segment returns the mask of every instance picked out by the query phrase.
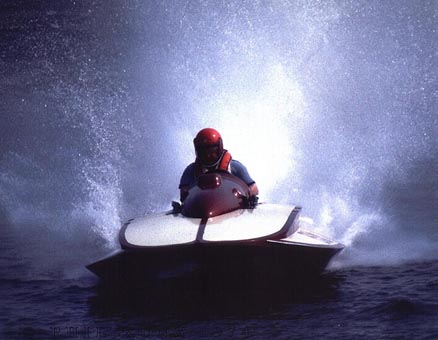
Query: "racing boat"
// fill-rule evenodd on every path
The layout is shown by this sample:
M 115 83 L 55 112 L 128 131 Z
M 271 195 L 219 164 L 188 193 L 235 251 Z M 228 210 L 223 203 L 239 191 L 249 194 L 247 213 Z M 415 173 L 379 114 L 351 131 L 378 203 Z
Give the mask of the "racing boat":
M 86 266 L 89 270 L 105 281 L 144 282 L 156 280 L 191 276 L 224 280 L 239 281 L 258 279 L 270 281 L 307 276 L 321 273 L 333 257 L 343 249 L 343 245 L 300 227 L 300 207 L 265 203 L 257 203 L 252 200 L 248 186 L 240 179 L 228 173 L 213 173 L 200 175 L 196 186 L 191 188 L 183 204 L 173 202 L 173 209 L 166 212 L 153 214 L 133 219 L 124 224 L 119 235 L 121 249 L 105 258 Z

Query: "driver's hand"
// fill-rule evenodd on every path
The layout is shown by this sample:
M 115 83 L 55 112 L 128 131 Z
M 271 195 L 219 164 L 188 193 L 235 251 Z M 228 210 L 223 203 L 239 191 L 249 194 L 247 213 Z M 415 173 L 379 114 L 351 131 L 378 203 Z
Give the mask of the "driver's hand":
M 258 202 L 258 196 L 254 195 L 252 195 L 248 197 L 248 206 L 250 209 L 254 209 L 257 206 Z

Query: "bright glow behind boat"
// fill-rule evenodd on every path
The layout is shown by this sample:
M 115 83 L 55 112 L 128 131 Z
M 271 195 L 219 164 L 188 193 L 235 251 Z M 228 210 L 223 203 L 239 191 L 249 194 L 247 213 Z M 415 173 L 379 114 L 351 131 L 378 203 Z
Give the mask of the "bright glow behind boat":
M 287 74 L 281 64 L 266 69 L 261 81 L 256 84 L 251 84 L 251 88 L 237 90 L 232 86 L 226 87 L 219 95 L 212 98 L 208 101 L 206 106 L 201 109 L 206 114 L 200 114 L 202 126 L 211 126 L 217 128 L 222 134 L 224 141 L 224 146 L 230 151 L 234 158 L 244 163 L 262 190 L 262 197 L 267 198 L 277 189 L 277 185 L 290 176 L 298 176 L 296 167 L 301 154 L 298 147 L 299 137 L 303 132 L 305 103 L 304 97 L 298 83 Z

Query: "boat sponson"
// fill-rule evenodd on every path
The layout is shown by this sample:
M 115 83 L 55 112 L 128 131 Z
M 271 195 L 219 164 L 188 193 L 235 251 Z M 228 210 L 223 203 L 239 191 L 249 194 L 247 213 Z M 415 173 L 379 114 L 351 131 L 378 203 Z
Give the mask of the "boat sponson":
M 298 216 L 302 208 L 269 204 L 263 204 L 254 209 L 242 209 L 212 218 L 195 219 L 186 217 L 180 214 L 167 213 L 152 215 L 130 221 L 123 226 L 119 235 L 119 239 L 122 249 L 142 249 L 160 247 L 175 247 L 200 243 L 233 243 L 238 244 L 263 242 L 267 240 L 277 240 L 285 238 L 294 233 L 298 227 Z

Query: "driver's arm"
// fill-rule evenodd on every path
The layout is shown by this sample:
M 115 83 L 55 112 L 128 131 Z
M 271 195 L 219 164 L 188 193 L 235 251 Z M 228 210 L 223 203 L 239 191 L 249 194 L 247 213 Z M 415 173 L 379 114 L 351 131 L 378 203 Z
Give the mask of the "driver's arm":
M 186 198 L 188 195 L 189 191 L 189 187 L 187 186 L 181 186 L 180 189 L 180 201 L 183 202 Z
M 250 192 L 252 196 L 257 196 L 259 193 L 258 187 L 257 187 L 256 183 L 254 183 L 249 186 Z

